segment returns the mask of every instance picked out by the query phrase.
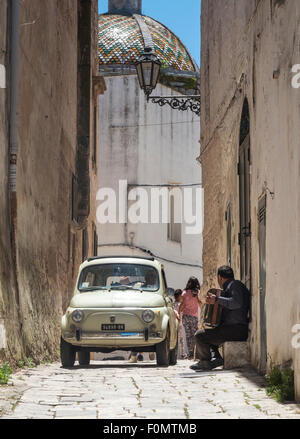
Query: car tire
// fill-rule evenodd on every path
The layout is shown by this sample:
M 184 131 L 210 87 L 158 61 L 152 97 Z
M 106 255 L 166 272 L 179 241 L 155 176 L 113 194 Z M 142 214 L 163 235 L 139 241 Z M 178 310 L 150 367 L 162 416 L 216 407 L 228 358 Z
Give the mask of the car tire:
M 170 340 L 169 329 L 168 329 L 166 337 L 164 341 L 156 345 L 156 351 L 157 365 L 160 366 L 169 366 L 170 352 Z
M 170 352 L 170 359 L 169 363 L 171 366 L 175 366 L 177 364 L 178 352 L 178 336 L 177 334 L 177 338 L 176 347 L 172 350 Z
M 82 350 L 78 352 L 78 357 L 79 365 L 84 366 L 86 366 L 90 364 L 90 352 L 88 351 Z
M 62 338 L 61 337 L 60 352 L 61 362 L 62 366 L 67 368 L 69 367 L 73 367 L 75 362 L 76 354 L 76 349 L 71 344 L 67 342 Z

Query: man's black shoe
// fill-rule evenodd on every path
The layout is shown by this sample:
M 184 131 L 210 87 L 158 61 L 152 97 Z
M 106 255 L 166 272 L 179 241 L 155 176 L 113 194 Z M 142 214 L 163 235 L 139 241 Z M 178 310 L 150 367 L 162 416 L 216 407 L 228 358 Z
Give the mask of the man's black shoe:
M 211 362 L 212 361 L 208 361 L 202 360 L 204 361 L 199 361 L 199 362 L 194 364 L 190 366 L 190 369 L 197 371 L 211 370 L 212 367 Z
M 203 371 L 212 370 L 220 366 L 224 366 L 224 362 L 222 358 L 218 358 L 210 361 L 201 361 L 191 366 L 190 365 L 190 369 L 197 371 Z
M 224 364 L 224 362 L 222 358 L 216 358 L 211 361 L 210 360 L 211 368 L 212 369 L 217 368 L 217 367 L 225 365 Z

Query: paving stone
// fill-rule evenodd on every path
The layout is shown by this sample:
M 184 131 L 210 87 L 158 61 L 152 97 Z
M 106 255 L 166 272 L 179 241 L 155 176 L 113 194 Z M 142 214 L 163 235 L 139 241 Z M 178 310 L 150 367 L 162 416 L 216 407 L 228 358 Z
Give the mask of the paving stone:
M 95 409 L 91 410 L 85 410 L 82 408 L 71 408 L 69 409 L 66 408 L 62 409 L 57 409 L 55 413 L 55 417 L 56 419 L 60 418 L 69 419 L 73 419 L 77 418 L 84 419 L 96 419 L 97 412 Z

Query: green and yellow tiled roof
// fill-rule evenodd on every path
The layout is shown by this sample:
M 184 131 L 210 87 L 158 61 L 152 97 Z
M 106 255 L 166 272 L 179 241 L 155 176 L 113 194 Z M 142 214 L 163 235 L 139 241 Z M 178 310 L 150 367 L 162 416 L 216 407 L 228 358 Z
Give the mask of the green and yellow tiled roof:
M 138 24 L 134 16 L 130 16 L 110 14 L 99 15 L 99 61 L 100 65 L 128 64 L 135 64 L 144 51 L 144 41 Z M 182 42 L 167 28 L 155 20 L 146 16 L 142 16 L 147 25 L 152 37 L 156 54 L 164 66 L 180 71 L 196 72 L 195 64 Z

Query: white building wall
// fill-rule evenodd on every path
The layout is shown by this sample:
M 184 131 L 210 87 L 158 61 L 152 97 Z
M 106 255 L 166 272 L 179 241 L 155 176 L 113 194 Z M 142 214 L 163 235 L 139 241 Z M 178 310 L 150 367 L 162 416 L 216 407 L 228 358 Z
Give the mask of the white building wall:
M 167 106 L 161 107 L 157 104 L 147 103 L 144 94 L 140 89 L 136 75 L 106 77 L 107 92 L 100 98 L 98 153 L 98 176 L 99 188 L 110 187 L 118 193 L 119 180 L 127 180 L 130 185 L 163 185 L 172 183 L 185 184 L 201 183 L 201 168 L 196 159 L 199 150 L 200 128 L 200 119 L 189 110 L 184 112 L 173 110 Z M 98 255 L 117 254 L 133 254 L 146 255 L 142 251 L 119 246 L 104 247 L 104 245 L 132 243 L 136 247 L 147 249 L 160 258 L 196 266 L 191 267 L 164 261 L 169 286 L 183 289 L 189 276 L 194 275 L 202 280 L 202 234 L 186 235 L 182 224 L 182 244 L 167 241 L 168 224 L 127 224 L 98 224 L 99 246 Z M 153 95 L 163 95 L 177 94 L 167 87 L 158 85 Z M 146 190 L 150 194 L 150 187 Z

